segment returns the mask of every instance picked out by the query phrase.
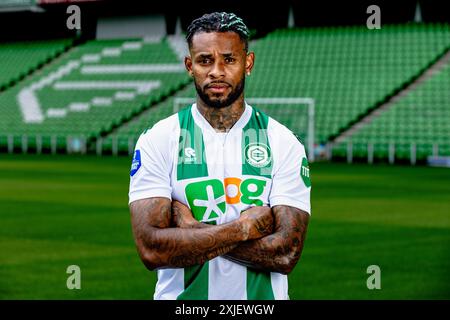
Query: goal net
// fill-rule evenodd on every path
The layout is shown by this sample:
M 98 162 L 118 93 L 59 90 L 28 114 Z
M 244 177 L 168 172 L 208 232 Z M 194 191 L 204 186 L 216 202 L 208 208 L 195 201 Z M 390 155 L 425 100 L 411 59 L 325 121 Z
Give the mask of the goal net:
M 314 114 L 315 102 L 313 98 L 301 97 L 273 97 L 267 98 L 264 97 L 260 98 L 245 98 L 246 102 L 264 112 L 287 127 L 297 135 L 305 146 L 309 162 L 314 162 Z M 181 97 L 174 98 L 173 111 L 174 113 L 178 112 L 180 109 L 195 102 L 195 98 Z

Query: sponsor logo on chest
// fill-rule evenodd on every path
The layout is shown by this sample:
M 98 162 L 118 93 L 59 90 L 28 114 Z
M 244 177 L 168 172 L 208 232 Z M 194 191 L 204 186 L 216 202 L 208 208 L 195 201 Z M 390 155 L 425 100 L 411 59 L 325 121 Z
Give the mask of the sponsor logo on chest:
M 262 197 L 266 187 L 267 181 L 259 178 L 252 178 L 242 179 L 234 177 L 226 177 L 223 181 L 218 179 L 211 179 L 194 182 L 187 184 L 185 188 L 185 195 L 195 218 L 199 221 L 206 222 L 214 222 L 222 216 L 226 214 L 227 205 L 235 205 L 241 203 L 245 205 L 253 205 L 260 206 L 264 204 Z

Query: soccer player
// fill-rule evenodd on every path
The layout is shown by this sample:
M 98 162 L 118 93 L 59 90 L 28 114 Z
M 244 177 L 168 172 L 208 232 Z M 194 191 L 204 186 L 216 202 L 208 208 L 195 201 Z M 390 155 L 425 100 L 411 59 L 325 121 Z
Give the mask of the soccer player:
M 130 176 L 129 202 L 133 231 L 140 258 L 148 269 L 157 271 L 158 279 L 153 299 L 289 299 L 287 275 L 293 270 L 302 252 L 310 213 L 310 188 L 309 169 L 304 147 L 290 130 L 262 112 L 246 103 L 244 97 L 245 77 L 250 75 L 255 61 L 254 52 L 248 52 L 249 30 L 240 18 L 233 14 L 216 12 L 202 16 L 191 23 L 186 36 L 190 54 L 185 59 L 186 70 L 194 80 L 197 93 L 196 103 L 159 122 L 141 135 L 136 145 Z

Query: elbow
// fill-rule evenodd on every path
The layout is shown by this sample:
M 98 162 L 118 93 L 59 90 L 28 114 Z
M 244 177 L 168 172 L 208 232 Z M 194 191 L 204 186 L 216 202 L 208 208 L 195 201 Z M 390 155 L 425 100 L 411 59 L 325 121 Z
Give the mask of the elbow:
M 148 270 L 154 271 L 165 266 L 164 256 L 160 252 L 157 248 L 157 245 L 148 246 L 141 237 L 135 236 L 135 240 L 137 251 L 141 261 Z
M 155 271 L 160 268 L 164 267 L 165 265 L 158 255 L 156 253 L 149 250 L 145 250 L 140 251 L 140 256 L 141 260 L 147 269 L 151 271 Z
M 281 260 L 276 271 L 284 275 L 288 275 L 294 269 L 295 265 L 295 263 L 292 263 L 290 259 L 286 257 L 283 258 L 279 260 Z
M 290 252 L 279 259 L 278 267 L 276 271 L 282 274 L 287 275 L 293 271 L 298 261 L 300 256 L 298 253 L 294 252 Z

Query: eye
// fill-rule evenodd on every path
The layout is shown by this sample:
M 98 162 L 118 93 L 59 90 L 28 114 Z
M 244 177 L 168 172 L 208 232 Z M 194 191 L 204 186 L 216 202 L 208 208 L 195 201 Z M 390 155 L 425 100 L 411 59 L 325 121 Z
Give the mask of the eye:
M 230 57 L 226 57 L 225 60 L 225 62 L 230 63 L 234 62 L 236 60 L 234 58 Z
M 211 59 L 207 58 L 202 58 L 198 61 L 202 64 L 209 64 L 211 61 Z

